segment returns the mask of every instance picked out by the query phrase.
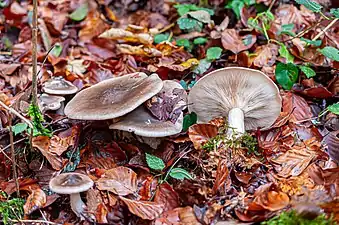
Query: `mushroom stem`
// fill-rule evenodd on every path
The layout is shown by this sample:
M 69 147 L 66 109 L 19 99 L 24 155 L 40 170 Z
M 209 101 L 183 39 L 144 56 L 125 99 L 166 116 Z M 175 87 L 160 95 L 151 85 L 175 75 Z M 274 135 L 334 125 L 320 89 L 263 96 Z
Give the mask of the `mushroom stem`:
M 235 134 L 235 137 L 238 137 L 245 133 L 244 120 L 244 115 L 243 111 L 239 108 L 234 108 L 230 110 L 228 116 L 228 122 L 229 128 L 227 133 L 230 138 L 232 138 Z
M 79 191 L 78 193 L 70 194 L 70 200 L 71 208 L 76 215 L 82 219 L 84 219 L 83 215 L 82 217 L 82 212 L 83 212 L 85 207 L 87 206 L 85 204 L 81 199 Z

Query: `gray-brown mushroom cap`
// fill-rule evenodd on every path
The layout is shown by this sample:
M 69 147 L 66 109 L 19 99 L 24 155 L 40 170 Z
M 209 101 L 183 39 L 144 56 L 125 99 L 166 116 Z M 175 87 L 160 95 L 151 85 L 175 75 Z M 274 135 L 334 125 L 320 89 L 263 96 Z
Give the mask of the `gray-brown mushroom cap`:
M 48 94 L 61 95 L 67 95 L 76 93 L 78 90 L 78 88 L 70 82 L 65 80 L 63 77 L 53 77 L 45 82 L 43 85 L 43 91 Z
M 244 124 L 246 130 L 261 128 L 266 128 L 272 125 L 279 116 L 281 109 L 281 99 L 278 88 L 272 80 L 260 71 L 246 68 L 236 67 L 230 67 L 228 68 L 220 69 L 212 72 L 199 80 L 191 90 L 188 96 L 189 111 L 197 114 L 199 122 L 207 122 L 214 118 L 222 116 L 227 118 L 228 114 L 231 109 L 237 108 L 242 110 L 244 114 Z
M 142 105 L 132 112 L 121 118 L 120 121 L 114 123 L 108 128 L 113 129 L 122 130 L 126 131 L 133 132 L 137 135 L 148 137 L 162 137 L 174 135 L 180 133 L 182 129 L 183 123 L 183 112 L 181 112 L 178 118 L 174 124 L 170 121 L 161 121 L 156 118 L 148 111 L 144 105 Z M 181 85 L 173 81 L 165 80 L 163 89 L 159 92 L 166 92 L 167 95 L 173 97 L 173 91 L 175 88 L 179 89 L 183 89 Z M 178 110 L 182 109 L 186 102 L 186 92 L 184 92 L 184 100 L 180 101 L 175 105 L 174 110 Z
M 163 85 L 162 81 L 156 73 L 149 76 L 143 73 L 134 73 L 106 80 L 81 91 L 65 106 L 65 115 L 72 119 L 89 120 L 103 120 L 116 118 L 124 115 L 135 109 L 147 100 L 156 94 L 162 89 Z
M 72 194 L 86 191 L 92 187 L 94 183 L 88 176 L 83 174 L 77 173 L 63 173 L 51 179 L 49 183 L 49 186 L 52 191 L 61 194 Z
M 61 106 L 62 105 L 61 103 L 66 100 L 65 99 L 64 97 L 60 96 L 49 95 L 44 93 L 39 96 L 39 105 L 42 111 L 49 110 L 58 110 Z

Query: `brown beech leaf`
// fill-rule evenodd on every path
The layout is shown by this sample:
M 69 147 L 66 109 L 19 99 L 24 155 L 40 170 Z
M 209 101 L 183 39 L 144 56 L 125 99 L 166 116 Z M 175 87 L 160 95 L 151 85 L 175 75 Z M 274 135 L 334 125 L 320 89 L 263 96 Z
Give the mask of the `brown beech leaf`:
M 286 93 L 285 92 L 282 96 L 283 102 L 282 106 L 283 112 L 290 112 L 291 114 L 289 121 L 293 123 L 297 123 L 299 121 L 308 120 L 313 117 L 313 115 L 311 109 L 304 98 L 301 97 L 290 92 Z
M 46 196 L 45 192 L 40 189 L 35 189 L 37 190 L 33 190 L 31 194 L 28 197 L 24 206 L 24 211 L 26 215 L 28 215 L 32 213 L 34 211 L 40 208 L 44 207 L 44 206 L 46 203 Z
M 325 187 L 330 193 L 336 195 L 334 196 L 339 196 L 339 179 L 338 175 L 339 171 L 339 167 L 326 169 L 321 168 L 320 166 L 314 163 L 308 168 L 308 170 L 307 171 L 309 175 L 317 185 L 324 185 Z
M 120 28 L 112 28 L 108 30 L 107 30 L 103 33 L 99 35 L 99 38 L 105 38 L 113 40 L 123 40 L 127 42 L 139 43 L 149 45 L 153 43 L 153 39 L 152 36 L 146 33 L 134 33 L 130 31 L 124 30 Z
M 134 46 L 126 44 L 119 44 L 118 43 L 117 48 L 122 54 L 126 54 L 139 56 L 156 57 L 161 57 L 162 55 L 162 53 L 158 50 L 155 48 L 150 47 L 141 45 L 138 46 Z
M 158 218 L 153 222 L 153 225 L 201 225 L 201 224 L 197 219 L 192 208 L 193 207 L 188 206 L 183 208 L 178 208 L 165 212 Z
M 31 192 L 33 190 L 40 189 L 39 185 L 37 184 L 37 180 L 35 180 L 31 178 L 18 178 L 19 186 L 19 190 L 24 191 L 22 190 Z M 12 180 L 8 182 L 0 182 L 0 189 L 7 193 L 6 194 L 10 195 L 16 191 L 16 185 L 14 180 Z
M 287 194 L 284 193 L 277 190 L 274 189 L 276 189 L 275 185 L 272 184 L 274 183 L 267 183 L 269 184 L 262 185 L 256 190 L 255 195 L 254 193 L 255 198 L 253 202 L 270 211 L 276 211 L 284 208 L 289 205 L 290 200 Z
M 6 64 L 0 63 L 0 71 L 2 72 L 1 75 L 11 75 L 22 65 L 13 63 L 11 64 Z
M 234 29 L 226 29 L 222 32 L 221 36 L 222 35 L 221 39 L 224 49 L 232 51 L 235 55 L 242 51 L 249 49 L 253 46 L 256 41 L 256 35 L 251 34 L 243 35 L 245 36 L 240 36 L 238 32 Z
M 132 170 L 126 167 L 121 166 L 109 170 L 104 173 L 103 176 L 96 181 L 97 187 L 100 190 L 107 190 L 112 192 L 120 196 L 124 196 L 130 194 L 131 194 L 137 191 L 137 181 L 136 183 L 137 174 Z
M 154 202 L 144 201 L 140 201 L 128 199 L 120 196 L 120 198 L 127 206 L 130 212 L 138 216 L 143 219 L 148 220 L 152 220 L 158 217 L 163 211 L 164 206 L 161 204 L 156 203 Z
M 220 189 L 226 186 L 230 186 L 231 182 L 229 175 L 229 171 L 227 167 L 227 161 L 224 159 L 220 159 L 218 165 L 217 169 L 215 182 L 213 186 L 212 191 L 213 195 L 215 195 L 219 189 Z
M 164 210 L 165 212 L 173 209 L 179 207 L 179 197 L 178 195 L 168 183 L 162 183 L 158 188 L 155 194 L 154 202 L 160 204 L 164 205 Z
M 327 134 L 324 138 L 324 144 L 325 142 L 328 148 L 328 153 L 331 158 L 338 163 L 339 163 L 339 130 L 335 131 L 333 131 Z
M 333 201 L 322 204 L 320 206 L 328 216 L 332 216 L 332 219 L 338 223 L 339 223 L 339 200 L 333 200 Z
M 255 55 L 255 57 L 253 61 L 253 65 L 261 68 L 262 67 L 272 67 L 276 61 L 278 53 L 278 46 L 274 44 L 271 43 L 266 45 L 260 46 L 257 47 L 254 53 Z
M 73 126 L 75 127 L 70 128 L 67 130 L 62 132 L 57 135 L 53 135 L 51 139 L 50 140 L 50 144 L 49 148 L 50 152 L 57 154 L 59 156 L 61 156 L 68 148 L 69 147 L 74 145 L 76 137 L 79 135 L 79 127 L 77 126 Z
M 202 149 L 202 147 L 209 139 L 214 137 L 217 135 L 218 131 L 217 126 L 210 124 L 195 124 L 189 128 L 188 133 L 190 140 L 193 142 L 195 149 Z
M 97 10 L 89 12 L 85 20 L 84 22 L 83 20 L 84 26 L 79 32 L 79 37 L 81 41 L 86 42 L 90 41 L 92 38 L 97 36 L 104 32 L 108 26 L 100 17 L 100 14 Z

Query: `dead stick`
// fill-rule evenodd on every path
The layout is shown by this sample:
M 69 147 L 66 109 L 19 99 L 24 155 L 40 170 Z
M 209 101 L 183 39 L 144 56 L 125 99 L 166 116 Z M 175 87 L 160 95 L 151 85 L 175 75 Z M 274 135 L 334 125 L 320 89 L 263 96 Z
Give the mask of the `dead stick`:
M 319 34 L 315 36 L 312 40 L 313 41 L 317 40 L 321 35 L 322 35 L 330 28 L 339 20 L 339 18 L 334 19 L 330 24 L 329 24 L 319 33 L 317 33 Z
M 11 113 L 17 116 L 24 122 L 32 129 L 33 129 L 33 125 L 32 124 L 29 120 L 24 117 L 18 112 L 12 108 L 7 106 L 6 104 L 1 101 L 0 100 L 0 105 Z
M 35 107 L 36 106 L 38 105 L 37 98 L 37 39 L 38 29 L 37 20 L 38 16 L 37 14 L 38 4 L 38 0 L 33 0 L 33 6 L 32 31 L 32 103 Z
M 8 113 L 9 121 L 9 133 L 10 137 L 11 153 L 12 164 L 13 174 L 13 178 L 15 182 L 16 188 L 17 197 L 20 197 L 19 186 L 18 178 L 17 173 L 17 168 L 15 156 L 14 141 L 13 133 L 12 128 L 12 117 L 10 112 Z

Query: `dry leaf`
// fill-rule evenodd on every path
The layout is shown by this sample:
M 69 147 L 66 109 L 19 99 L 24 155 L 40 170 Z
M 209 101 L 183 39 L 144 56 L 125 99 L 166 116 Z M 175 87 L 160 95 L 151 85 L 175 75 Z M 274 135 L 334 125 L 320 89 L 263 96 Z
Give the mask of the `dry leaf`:
M 210 139 L 216 136 L 218 132 L 217 126 L 216 125 L 208 124 L 195 124 L 189 128 L 188 133 L 190 140 L 193 142 L 195 149 L 202 149 L 202 146 Z
M 160 204 L 164 206 L 163 211 L 165 211 L 165 212 L 173 209 L 179 207 L 179 197 L 178 195 L 168 183 L 163 183 L 159 186 L 158 187 L 156 193 L 155 192 L 154 202 Z
M 227 167 L 227 161 L 224 159 L 220 159 L 218 165 L 216 175 L 215 183 L 214 183 L 212 191 L 213 195 L 215 195 L 219 189 L 225 186 L 230 186 L 231 182 L 229 175 L 229 171 Z
M 221 39 L 224 49 L 229 50 L 236 54 L 240 53 L 242 51 L 249 49 L 253 46 L 256 41 L 256 35 L 249 34 L 244 36 L 240 36 L 238 32 L 234 29 L 226 29 L 222 32 L 221 36 L 222 35 Z
M 122 197 L 119 198 L 127 205 L 130 212 L 138 216 L 143 219 L 148 220 L 152 220 L 158 217 L 163 211 L 164 206 L 162 204 L 158 204 L 154 202 L 144 201 L 138 201 L 129 199 Z
M 126 44 L 119 44 L 118 43 L 117 48 L 122 54 L 136 55 L 138 56 L 157 57 L 161 57 L 162 55 L 162 53 L 158 50 L 154 48 L 141 45 L 139 46 L 134 46 Z
M 163 213 L 160 218 L 157 218 L 153 223 L 153 225 L 201 225 L 201 224 L 197 219 L 192 208 L 193 207 L 188 206 L 187 207 L 179 208 L 169 211 Z
M 24 206 L 24 211 L 25 215 L 29 215 L 30 214 L 36 210 L 43 207 L 46 203 L 46 196 L 45 192 L 40 189 L 36 189 L 32 191 L 32 192 L 28 197 Z
M 124 30 L 119 28 L 112 28 L 99 35 L 99 38 L 105 38 L 113 40 L 123 40 L 127 42 L 131 42 L 145 44 L 151 45 L 153 43 L 153 39 L 152 36 L 146 33 L 137 33 L 135 34 L 129 31 Z
M 276 61 L 278 53 L 278 46 L 274 44 L 270 43 L 270 44 L 259 46 L 256 49 L 254 53 L 255 55 L 255 57 L 253 61 L 253 65 L 257 67 L 272 67 Z

